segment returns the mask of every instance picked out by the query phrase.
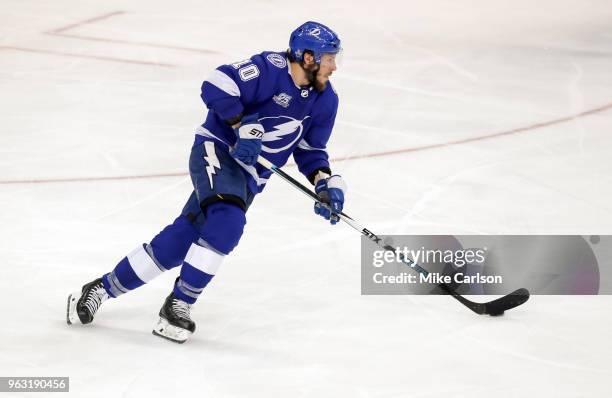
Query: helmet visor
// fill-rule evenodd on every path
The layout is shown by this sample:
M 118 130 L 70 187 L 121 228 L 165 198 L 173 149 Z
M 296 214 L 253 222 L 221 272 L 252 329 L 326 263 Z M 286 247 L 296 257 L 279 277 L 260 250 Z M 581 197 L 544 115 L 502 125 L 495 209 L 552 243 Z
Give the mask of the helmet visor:
M 323 53 L 321 56 L 320 61 L 320 65 L 323 67 L 332 67 L 337 68 L 341 65 L 342 57 L 342 51 L 340 51 L 336 53 Z

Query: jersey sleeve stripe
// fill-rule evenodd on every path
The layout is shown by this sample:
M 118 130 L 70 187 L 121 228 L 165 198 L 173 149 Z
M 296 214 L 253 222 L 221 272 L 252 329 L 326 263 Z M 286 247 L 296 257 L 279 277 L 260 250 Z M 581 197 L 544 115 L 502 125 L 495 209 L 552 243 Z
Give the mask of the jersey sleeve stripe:
M 231 79 L 228 75 L 219 70 L 215 69 L 207 78 L 204 82 L 208 82 L 226 93 L 232 96 L 240 97 L 241 93 L 239 88 L 235 81 Z
M 326 149 L 325 147 L 321 148 L 314 147 L 307 143 L 305 139 L 303 139 L 299 142 L 298 147 L 301 149 L 311 151 L 326 151 Z

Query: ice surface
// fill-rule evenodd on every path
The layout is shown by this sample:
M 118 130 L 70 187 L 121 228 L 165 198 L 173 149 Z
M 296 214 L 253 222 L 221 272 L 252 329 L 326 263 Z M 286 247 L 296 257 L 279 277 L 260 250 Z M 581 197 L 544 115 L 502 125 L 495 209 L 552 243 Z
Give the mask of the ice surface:
M 274 177 L 251 209 L 244 238 L 192 312 L 199 330 L 183 347 L 152 337 L 151 331 L 177 270 L 118 300 L 106 302 L 92 326 L 67 327 L 64 316 L 66 294 L 107 271 L 132 248 L 149 239 L 177 215 L 191 189 L 185 170 L 193 130 L 205 114 L 199 95 L 200 83 L 213 67 L 268 49 L 285 49 L 289 31 L 307 19 L 322 20 L 341 34 L 345 50 L 343 64 L 332 78 L 342 102 L 330 148 L 334 167 L 350 184 L 346 211 L 378 233 L 611 234 L 612 6 L 609 1 L 430 1 L 322 2 L 258 1 L 208 2 L 207 1 L 4 1 L 0 13 L 0 286 L 3 320 L 0 330 L 0 376 L 71 376 L 71 395 L 83 397 L 169 397 L 185 393 L 211 397 L 570 397 L 607 395 L 611 369 L 612 301 L 609 297 L 533 297 L 526 305 L 498 318 L 477 318 L 447 297 L 360 297 L 358 235 L 345 226 L 329 227 L 311 214 L 311 203 Z

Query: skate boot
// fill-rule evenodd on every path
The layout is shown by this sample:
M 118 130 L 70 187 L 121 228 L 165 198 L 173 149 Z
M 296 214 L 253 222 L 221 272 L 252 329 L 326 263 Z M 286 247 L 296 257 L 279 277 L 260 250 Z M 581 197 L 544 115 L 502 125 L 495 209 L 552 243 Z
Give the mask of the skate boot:
M 160 318 L 156 326 L 152 332 L 153 334 L 167 339 L 174 342 L 182 344 L 189 338 L 191 334 L 195 332 L 196 326 L 190 317 L 190 310 L 192 305 L 185 302 L 177 298 L 172 292 L 166 299 L 159 313 Z
M 68 298 L 67 309 L 67 322 L 69 325 L 79 321 L 83 324 L 87 324 L 92 322 L 95 314 L 103 302 L 107 300 L 110 297 L 104 288 L 101 277 L 95 280 L 83 286 L 81 291 L 70 294 Z

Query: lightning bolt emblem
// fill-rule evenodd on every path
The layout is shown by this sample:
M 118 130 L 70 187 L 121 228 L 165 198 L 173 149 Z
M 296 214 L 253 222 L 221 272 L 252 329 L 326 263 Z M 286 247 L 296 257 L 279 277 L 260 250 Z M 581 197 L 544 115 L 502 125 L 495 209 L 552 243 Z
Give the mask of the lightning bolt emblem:
M 301 125 L 302 120 L 290 120 L 290 121 L 274 126 L 274 130 L 266 132 L 266 134 L 263 139 L 264 142 L 267 142 L 280 140 L 283 136 L 294 133 Z
M 268 153 L 279 153 L 291 147 L 296 141 L 300 139 L 302 133 L 303 127 L 302 123 L 311 116 L 306 116 L 303 120 L 299 120 L 286 116 L 280 116 L 278 117 L 266 117 L 259 120 L 272 119 L 289 119 L 288 121 L 276 125 L 271 129 L 265 133 L 262 141 L 265 143 L 277 141 L 283 139 L 283 137 L 293 134 L 297 132 L 296 136 L 286 145 L 280 148 L 270 148 L 264 144 L 261 151 Z
M 205 148 L 205 154 L 204 159 L 207 163 L 206 169 L 208 176 L 211 189 L 213 188 L 213 181 L 212 176 L 216 174 L 215 166 L 219 170 L 221 167 L 215 151 L 214 142 L 210 141 L 206 141 L 204 144 Z

